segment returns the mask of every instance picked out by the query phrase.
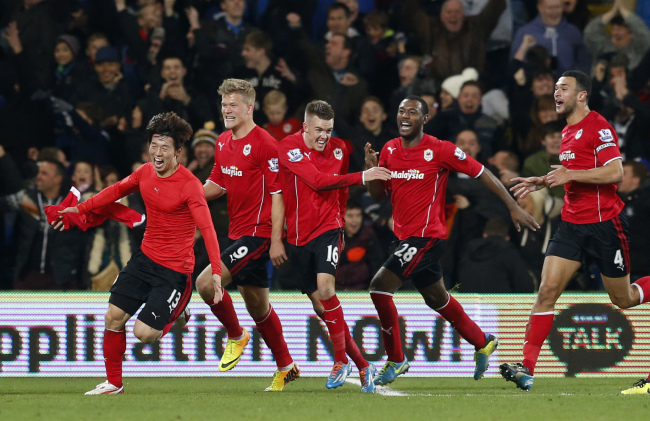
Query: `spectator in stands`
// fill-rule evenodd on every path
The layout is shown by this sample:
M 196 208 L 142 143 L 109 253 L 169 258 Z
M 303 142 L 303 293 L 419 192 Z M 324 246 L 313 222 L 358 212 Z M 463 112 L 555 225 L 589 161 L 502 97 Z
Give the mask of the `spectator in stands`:
M 379 245 L 371 225 L 364 223 L 362 206 L 352 199 L 348 201 L 345 213 L 344 239 L 345 247 L 341 252 L 339 266 L 336 277 L 336 289 L 341 290 L 367 290 L 373 276 L 381 267 L 385 255 Z
M 467 244 L 467 248 L 460 260 L 458 279 L 460 292 L 477 293 L 532 293 L 536 289 L 526 264 L 516 247 L 510 241 L 509 226 L 502 218 L 491 218 L 486 222 L 482 238 L 474 239 Z
M 560 212 L 564 202 L 561 198 L 552 197 L 547 189 L 542 190 L 528 195 L 526 197 L 517 199 L 518 204 L 536 220 L 540 224 L 540 228 L 535 231 L 533 231 L 524 226 L 517 234 L 520 252 L 535 280 L 536 285 L 539 285 L 546 252 L 551 238 L 557 228 L 560 218 Z
M 302 122 L 296 118 L 291 116 L 287 118 L 288 107 L 286 95 L 282 92 L 277 90 L 270 90 L 263 99 L 263 110 L 268 122 L 263 126 L 276 140 L 280 141 L 285 137 L 296 132 L 302 128 Z
M 373 72 L 368 77 L 369 87 L 369 91 L 375 94 L 384 102 L 389 101 L 391 92 L 398 86 L 398 80 L 400 79 L 397 68 L 399 58 L 404 56 L 405 50 L 405 41 L 396 42 L 393 30 L 389 28 L 389 17 L 386 12 L 378 10 L 373 10 L 364 17 L 364 30 L 373 52 L 372 61 Z
M 511 49 L 511 59 L 520 47 L 526 35 L 532 36 L 536 44 L 545 47 L 553 58 L 557 59 L 556 77 L 569 69 L 580 70 L 589 74 L 591 67 L 591 57 L 584 43 L 582 35 L 579 29 L 568 22 L 562 15 L 562 0 L 537 0 L 538 16 L 530 22 L 519 29 L 516 34 Z
M 423 62 L 423 56 L 407 55 L 397 63 L 399 82 L 399 86 L 391 93 L 389 104 L 389 121 L 394 123 L 400 103 L 406 96 L 413 95 L 419 95 L 424 92 L 431 92 L 435 90 L 435 86 L 433 80 L 428 77 L 421 77 L 420 72 Z
M 67 101 L 71 99 L 76 86 L 80 84 L 86 76 L 77 59 L 80 48 L 79 42 L 76 37 L 69 35 L 60 35 L 57 39 L 54 52 L 54 57 L 56 65 L 52 86 L 52 94 Z
M 527 157 L 523 164 L 522 173 L 522 177 L 543 176 L 553 170 L 552 165 L 561 165 L 559 158 L 560 149 L 562 137 L 562 131 L 565 125 L 563 121 L 559 120 L 555 120 L 542 125 L 541 130 L 543 138 L 542 142 L 543 150 L 538 151 Z M 549 189 L 551 195 L 560 199 L 564 198 L 564 190 L 563 186 L 557 186 Z
M 65 169 L 60 162 L 48 160 L 39 162 L 35 188 L 23 189 L 14 194 L 0 198 L 0 211 L 17 211 L 17 218 L 15 226 L 16 246 L 14 281 L 14 290 L 57 290 L 78 289 L 82 287 L 83 264 L 85 255 L 86 235 L 81 229 L 61 232 L 53 229 L 47 222 L 44 207 L 58 203 L 67 195 L 69 184 L 65 182 Z
M 211 172 L 214 163 L 214 159 L 217 134 L 211 130 L 204 128 L 197 130 L 193 137 L 191 144 L 193 159 L 186 167 L 204 184 Z
M 582 32 L 586 29 L 585 28 L 591 19 L 591 14 L 587 6 L 588 0 L 563 0 L 563 12 L 564 16 L 568 22 L 574 25 Z
M 325 46 L 325 55 L 319 52 L 306 36 L 300 25 L 300 16 L 294 13 L 287 16 L 288 25 L 291 30 L 296 52 L 302 56 L 302 61 L 309 66 L 306 75 L 310 85 L 313 97 L 327 101 L 334 109 L 338 119 L 346 119 L 350 125 L 354 117 L 359 113 L 363 99 L 367 96 L 367 82 L 357 74 L 357 70 L 353 68 L 350 59 L 352 52 L 352 47 L 350 39 L 344 35 L 334 34 Z
M 558 115 L 555 111 L 555 100 L 553 95 L 542 95 L 535 99 L 530 110 L 530 117 L 531 125 L 524 140 L 518 140 L 517 148 L 519 153 L 525 158 L 538 151 L 542 148 L 543 133 L 542 126 L 546 123 L 560 119 Z
M 402 3 L 409 24 L 413 27 L 421 44 L 424 54 L 431 55 L 432 59 L 430 67 L 432 77 L 437 83 L 441 83 L 446 77 L 461 73 L 466 67 L 473 67 L 480 72 L 484 71 L 487 45 L 487 40 L 497 24 L 502 13 L 506 7 L 506 0 L 489 0 L 487 4 L 477 16 L 465 16 L 463 3 L 459 0 L 446 0 L 443 4 L 439 18 L 429 16 L 421 10 L 419 2 L 412 0 L 407 0 Z
M 516 154 L 509 150 L 500 150 L 488 159 L 488 163 L 494 167 L 496 171 L 493 171 L 494 175 L 498 175 L 500 181 L 507 187 L 514 185 L 511 179 L 519 176 L 519 171 L 520 165 L 519 160 Z
M 477 134 L 483 153 L 487 156 L 491 156 L 493 149 L 500 149 L 498 143 L 501 139 L 502 131 L 495 120 L 483 113 L 481 104 L 482 96 L 482 88 L 478 81 L 468 81 L 462 84 L 458 98 L 458 105 L 440 113 L 438 118 L 434 119 L 430 125 L 426 127 L 427 133 L 435 136 L 441 139 L 452 139 L 463 130 L 468 129 L 473 131 Z
M 370 96 L 364 99 L 362 105 L 358 123 L 354 125 L 350 125 L 344 120 L 341 122 L 335 119 L 335 130 L 339 136 L 349 142 L 352 148 L 350 155 L 349 172 L 356 172 L 365 170 L 365 158 L 364 147 L 366 143 L 370 143 L 374 150 L 381 150 L 388 141 L 398 136 L 396 132 L 392 130 L 392 124 L 386 124 L 387 118 L 383 105 L 378 97 Z
M 650 218 L 650 188 L 646 182 L 648 178 L 648 169 L 644 164 L 634 161 L 625 161 L 623 165 L 624 171 L 623 180 L 618 186 L 618 193 L 625 204 L 623 212 L 628 218 L 629 228 L 629 233 L 631 281 L 636 280 L 646 275 L 650 270 L 650 259 L 648 259 L 648 250 L 650 250 Z
M 262 31 L 256 30 L 247 35 L 244 44 L 242 54 L 246 66 L 237 70 L 237 77 L 249 81 L 255 90 L 256 96 L 254 107 L 254 118 L 258 125 L 268 122 L 262 108 L 262 101 L 271 90 L 279 90 L 285 94 L 288 106 L 291 111 L 295 110 L 300 97 L 304 97 L 309 93 L 309 88 L 301 79 L 299 80 L 287 64 L 285 60 L 281 58 L 276 61 L 272 60 L 273 47 L 272 38 Z
M 159 89 L 152 87 L 146 97 L 136 103 L 142 112 L 144 121 L 148 121 L 155 115 L 172 111 L 187 121 L 194 127 L 202 127 L 205 122 L 215 120 L 211 111 L 210 102 L 206 95 L 188 83 L 186 78 L 187 70 L 181 58 L 177 57 L 167 57 L 162 62 L 160 73 L 162 84 Z
M 586 27 L 584 33 L 585 43 L 594 59 L 608 58 L 616 54 L 625 54 L 629 61 L 628 69 L 634 69 L 639 63 L 646 52 L 650 47 L 650 31 L 643 21 L 635 14 L 626 8 L 621 0 L 616 0 L 611 10 L 597 18 L 593 19 Z M 605 32 L 606 27 L 611 23 L 611 36 Z

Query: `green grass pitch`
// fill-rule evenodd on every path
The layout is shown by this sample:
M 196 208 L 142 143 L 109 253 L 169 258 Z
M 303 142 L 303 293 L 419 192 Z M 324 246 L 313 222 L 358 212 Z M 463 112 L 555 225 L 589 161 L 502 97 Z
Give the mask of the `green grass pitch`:
M 83 396 L 84 392 L 91 389 L 104 379 L 80 378 L 0 378 L 0 420 L 14 421 L 23 420 L 93 420 L 137 420 L 222 420 L 226 421 L 263 420 L 313 421 L 328 420 L 382 420 L 399 421 L 422 420 L 472 420 L 479 421 L 500 420 L 569 420 L 573 421 L 622 420 L 626 421 L 648 419 L 650 395 L 621 396 L 620 390 L 630 387 L 635 379 L 569 378 L 537 378 L 532 392 L 524 392 L 502 379 L 490 378 L 480 380 L 449 378 L 401 378 L 375 395 L 360 394 L 357 377 L 336 390 L 325 390 L 325 378 L 303 378 L 291 383 L 280 393 L 269 393 L 262 390 L 270 384 L 270 378 L 217 378 L 125 378 L 125 394 L 109 396 Z

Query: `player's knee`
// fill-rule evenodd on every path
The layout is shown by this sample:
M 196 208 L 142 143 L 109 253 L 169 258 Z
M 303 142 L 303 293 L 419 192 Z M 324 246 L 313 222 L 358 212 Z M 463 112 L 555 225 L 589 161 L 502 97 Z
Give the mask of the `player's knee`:
M 199 275 L 196 281 L 196 288 L 199 293 L 204 300 L 210 300 L 214 298 L 214 285 L 211 277 L 207 277 Z
M 638 302 L 634 302 L 629 296 L 614 296 L 610 295 L 610 300 L 611 298 L 612 303 L 621 309 L 627 309 L 633 307 L 638 304 Z
M 550 303 L 554 303 L 561 294 L 561 289 L 559 286 L 549 282 L 543 282 L 539 289 L 537 299 L 538 302 Z
M 156 342 L 160 338 L 161 332 L 149 327 L 145 327 L 135 326 L 133 332 L 135 337 L 141 342 L 145 344 L 150 344 Z

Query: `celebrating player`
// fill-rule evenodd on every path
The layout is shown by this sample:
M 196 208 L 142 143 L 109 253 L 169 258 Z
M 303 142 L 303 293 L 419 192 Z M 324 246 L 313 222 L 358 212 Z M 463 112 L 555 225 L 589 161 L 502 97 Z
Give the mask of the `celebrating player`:
M 227 78 L 220 87 L 218 92 L 222 97 L 222 115 L 227 131 L 221 134 L 217 140 L 218 147 L 215 151 L 215 163 L 211 174 L 204 186 L 206 198 L 210 200 L 227 193 L 230 246 L 222 253 L 222 285 L 235 282 L 262 337 L 271 350 L 278 368 L 267 391 L 282 391 L 287 383 L 299 377 L 300 369 L 293 361 L 282 333 L 282 325 L 269 300 L 269 289 L 266 263 L 270 257 L 274 265 L 279 266 L 287 259 L 282 241 L 284 218 L 284 205 L 278 178 L 278 162 L 277 141 L 266 131 L 253 122 L 255 91 L 248 81 Z M 228 333 L 228 341 L 219 366 L 220 371 L 228 371 L 236 366 L 250 337 L 249 333 L 240 325 L 229 294 L 224 289 L 222 302 L 213 304 L 214 293 L 210 276 L 212 270 L 209 265 L 197 278 L 197 289 L 212 311 L 226 328 Z
M 522 363 L 500 365 L 501 375 L 507 380 L 512 381 L 520 388 L 527 391 L 532 388 L 534 371 L 541 348 L 552 328 L 555 303 L 579 267 L 585 254 L 593 259 L 601 272 L 603 283 L 613 304 L 621 308 L 630 308 L 650 300 L 650 275 L 630 284 L 629 272 L 628 222 L 625 214 L 621 212 L 623 203 L 616 193 L 616 184 L 623 180 L 622 158 L 619 151 L 617 135 L 607 121 L 599 114 L 588 109 L 588 101 L 591 90 L 591 78 L 581 71 L 566 71 L 558 80 L 555 86 L 556 112 L 566 119 L 568 125 L 563 129 L 560 156 L 561 165 L 553 165 L 554 169 L 545 176 L 513 179 L 517 184 L 511 188 L 517 197 L 524 197 L 529 193 L 547 187 L 564 186 L 566 194 L 560 224 L 548 247 L 542 271 L 541 285 L 525 332 Z M 633 388 L 621 392 L 625 394 L 650 394 L 650 379 L 640 380 Z
M 164 335 L 183 312 L 190 298 L 192 290 L 192 274 L 194 267 L 194 234 L 198 225 L 204 239 L 213 270 L 210 277 L 215 303 L 221 299 L 221 271 L 219 246 L 201 184 L 191 172 L 176 162 L 183 146 L 193 132 L 188 123 L 174 113 L 170 112 L 154 116 L 146 127 L 149 143 L 150 162 L 140 167 L 129 176 L 76 207 L 68 207 L 59 213 L 71 212 L 84 213 L 109 204 L 138 190 L 142 195 L 146 209 L 148 221 L 141 247 L 122 270 L 110 290 L 109 307 L 105 317 L 103 348 L 107 379 L 85 395 L 119 394 L 124 392 L 122 377 L 122 363 L 126 347 L 125 324 L 144 303 L 134 327 L 134 334 L 142 343 L 153 343 Z M 57 229 L 61 226 L 61 221 L 53 223 Z
M 338 265 L 338 257 L 342 249 L 341 240 L 344 214 L 348 195 L 347 186 L 363 184 L 372 180 L 389 180 L 390 172 L 384 168 L 373 168 L 362 173 L 347 174 L 349 156 L 343 141 L 332 137 L 334 114 L 332 107 L 324 101 L 312 101 L 307 106 L 302 130 L 283 139 L 279 147 L 280 173 L 286 211 L 288 254 L 294 273 L 302 282 L 301 291 L 311 299 L 315 312 L 326 324 L 334 349 L 334 365 L 326 384 L 328 390 L 341 386 L 353 368 L 345 353 L 356 363 L 359 370 L 363 392 L 374 392 L 373 378 L 376 368 L 364 359 L 352 338 L 344 318 L 343 311 L 335 292 L 335 276 Z
M 488 366 L 489 357 L 498 346 L 497 338 L 483 332 L 475 322 L 470 319 L 461 306 L 445 289 L 439 260 L 447 234 L 444 212 L 446 186 L 450 170 L 458 171 L 479 179 L 505 202 L 510 210 L 512 219 L 519 231 L 521 223 L 534 230 L 539 227 L 532 217 L 519 207 L 502 184 L 489 170 L 451 143 L 423 133 L 423 125 L 428 121 L 428 106 L 422 98 L 408 95 L 400 104 L 397 119 L 400 137 L 391 140 L 382 148 L 378 165 L 388 168 L 392 175 L 390 181 L 368 183 L 369 194 L 377 201 L 383 200 L 390 191 L 393 208 L 394 232 L 400 242 L 395 250 L 370 282 L 370 294 L 379 316 L 382 327 L 382 334 L 388 358 L 387 362 L 374 378 L 376 386 L 390 383 L 409 369 L 409 364 L 403 353 L 398 322 L 398 313 L 392 297 L 406 279 L 411 279 L 428 306 L 442 315 L 476 350 L 474 357 L 476 366 L 473 377 L 477 380 L 483 376 Z M 378 163 L 377 154 L 368 143 L 365 148 L 366 163 L 368 167 L 376 167 Z

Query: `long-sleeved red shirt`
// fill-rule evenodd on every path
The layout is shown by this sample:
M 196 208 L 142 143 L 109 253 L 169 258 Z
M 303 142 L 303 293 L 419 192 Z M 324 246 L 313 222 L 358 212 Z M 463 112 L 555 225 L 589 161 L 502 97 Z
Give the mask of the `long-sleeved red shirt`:
M 345 144 L 342 140 L 332 137 L 322 152 L 310 149 L 305 144 L 302 130 L 283 139 L 280 143 L 278 150 L 281 184 L 285 206 L 287 229 L 287 241 L 293 245 L 302 246 L 327 231 L 344 227 L 344 216 L 348 195 L 348 186 L 363 184 L 363 173 L 347 174 L 349 157 Z
M 213 273 L 221 275 L 220 251 L 216 235 L 201 183 L 191 172 L 181 165 L 171 176 L 164 178 L 158 177 L 151 163 L 147 163 L 139 168 L 129 176 L 112 186 L 105 189 L 95 196 L 78 206 L 80 212 L 85 213 L 91 210 L 111 203 L 138 190 L 141 192 L 147 212 L 147 224 L 141 249 L 151 260 L 165 267 L 181 273 L 193 273 L 195 261 L 193 248 L 195 232 L 197 225 L 204 239 Z

